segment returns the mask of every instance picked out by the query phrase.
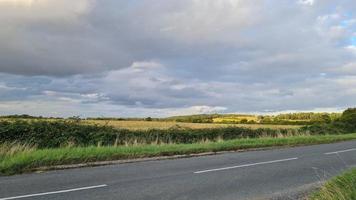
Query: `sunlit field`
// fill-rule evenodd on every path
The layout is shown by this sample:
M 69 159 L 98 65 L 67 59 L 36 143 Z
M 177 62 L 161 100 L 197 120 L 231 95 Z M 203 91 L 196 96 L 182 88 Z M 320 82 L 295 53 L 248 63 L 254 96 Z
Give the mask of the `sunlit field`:
M 242 120 L 249 121 L 254 121 L 254 122 L 258 121 L 258 117 L 256 116 L 251 115 L 251 116 L 246 115 L 246 116 L 230 117 L 222 117 L 214 118 L 213 121 L 215 123 L 219 123 L 230 122 L 235 123 L 233 122 L 241 123 Z
M 259 124 L 224 124 L 202 123 L 194 123 L 172 122 L 149 121 L 127 121 L 105 120 L 85 120 L 84 123 L 94 124 L 101 125 L 107 125 L 112 126 L 116 128 L 120 128 L 132 130 L 137 130 L 158 129 L 181 128 L 202 129 L 207 128 L 234 127 L 242 127 L 256 129 L 260 128 L 283 129 L 295 128 L 296 129 L 302 127 L 295 125 L 281 125 Z

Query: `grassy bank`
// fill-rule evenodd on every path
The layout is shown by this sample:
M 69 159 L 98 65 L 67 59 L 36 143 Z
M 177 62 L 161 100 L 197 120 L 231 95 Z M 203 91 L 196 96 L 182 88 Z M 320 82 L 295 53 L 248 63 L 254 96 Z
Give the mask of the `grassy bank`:
M 335 178 L 328 182 L 316 193 L 312 195 L 311 200 L 356 200 L 356 168 L 352 170 L 347 172 L 342 175 Z
M 188 144 L 172 144 L 150 145 L 117 146 L 91 147 L 54 148 L 48 149 L 38 149 L 20 145 L 6 145 L 0 146 L 0 174 L 5 175 L 9 175 L 33 170 L 38 167 L 89 162 L 98 161 L 114 160 L 138 158 L 187 154 L 195 153 L 223 151 L 248 149 L 269 147 L 305 145 L 327 143 L 356 139 L 356 133 L 352 134 L 336 135 L 310 136 L 299 136 L 276 138 L 260 138 L 240 139 L 223 141 Z

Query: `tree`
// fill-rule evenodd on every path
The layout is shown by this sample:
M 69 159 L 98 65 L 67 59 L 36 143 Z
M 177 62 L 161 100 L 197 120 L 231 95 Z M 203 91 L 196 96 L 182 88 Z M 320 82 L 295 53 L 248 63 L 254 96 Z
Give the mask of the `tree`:
M 330 123 L 332 120 L 330 116 L 331 115 L 326 114 L 324 114 L 320 116 L 321 121 L 325 123 Z
M 352 131 L 356 131 L 356 108 L 350 108 L 346 110 L 345 110 L 342 115 L 337 122 L 337 123 L 342 125 L 344 129 L 351 132 Z
M 248 120 L 244 118 L 245 119 L 241 119 L 240 122 L 240 123 L 245 124 L 249 121 Z

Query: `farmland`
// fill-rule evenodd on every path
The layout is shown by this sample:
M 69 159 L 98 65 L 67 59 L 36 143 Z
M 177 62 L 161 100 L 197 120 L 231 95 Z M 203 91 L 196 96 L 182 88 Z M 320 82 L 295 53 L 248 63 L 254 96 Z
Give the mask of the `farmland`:
M 225 117 L 221 117 L 213 118 L 213 122 L 216 123 L 247 123 L 247 122 L 251 123 L 255 123 L 259 120 L 258 116 L 250 115 L 246 115 L 248 116 L 241 116 Z
M 235 124 L 213 123 L 190 123 L 186 122 L 164 121 L 137 121 L 139 120 L 134 121 L 130 121 L 108 120 L 84 120 L 81 122 L 88 124 L 106 125 L 115 127 L 116 128 L 126 129 L 133 130 L 138 130 L 161 129 L 181 128 L 200 129 L 222 128 L 227 127 L 240 127 L 256 129 L 260 128 L 281 129 L 290 129 L 288 128 L 296 129 L 302 127 L 299 125 L 286 125 L 264 124 Z
M 234 124 L 177 122 L 183 118 L 173 121 L 157 120 L 153 119 L 143 120 L 88 119 L 72 118 L 66 119 L 14 117 L 0 119 L 0 171 L 4 174 L 12 174 L 32 170 L 37 167 L 66 164 L 72 164 L 85 162 L 158 156 L 232 150 L 279 146 L 288 146 L 326 143 L 356 139 L 356 109 L 348 109 L 339 117 L 330 121 L 330 116 L 324 121 L 305 126 L 266 124 Z M 194 116 L 194 121 L 202 116 Z

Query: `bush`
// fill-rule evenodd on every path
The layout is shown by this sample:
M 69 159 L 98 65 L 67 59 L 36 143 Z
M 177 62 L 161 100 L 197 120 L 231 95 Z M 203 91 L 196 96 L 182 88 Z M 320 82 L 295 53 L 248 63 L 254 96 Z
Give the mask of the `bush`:
M 356 108 L 350 108 L 346 110 L 345 110 L 339 118 L 333 121 L 329 121 L 329 123 L 323 122 L 325 123 L 317 123 L 310 126 L 303 127 L 301 130 L 305 132 L 309 132 L 313 134 L 341 134 L 345 133 L 356 132 Z
M 342 115 L 339 119 L 335 121 L 335 126 L 336 126 L 346 131 L 347 132 L 356 131 L 356 108 L 350 108 L 346 110 L 345 110 Z
M 40 120 L 32 121 L 20 120 L 12 121 L 0 121 L 0 143 L 9 142 L 17 142 L 31 144 L 36 145 L 40 148 L 49 147 L 57 147 L 65 145 L 77 145 L 96 144 L 106 138 L 110 135 L 113 138 L 115 138 L 115 131 L 113 128 L 101 126 L 91 125 L 84 125 L 74 121 L 66 121 L 62 120 L 50 121 Z M 101 136 L 105 135 L 106 137 Z
M 134 130 L 118 129 L 108 126 L 88 125 L 75 121 L 67 121 L 63 120 L 49 121 L 40 120 L 32 121 L 19 120 L 11 122 L 0 121 L 0 143 L 8 142 L 15 142 L 35 145 L 39 148 L 49 148 L 65 146 L 78 146 L 101 145 L 111 145 L 140 144 L 185 143 L 192 143 L 208 141 L 226 140 L 244 138 L 255 138 L 268 136 L 275 137 L 283 135 L 297 135 L 299 130 L 287 129 L 280 130 L 266 129 L 251 129 L 238 127 L 234 127 L 207 129 L 188 129 L 179 127 L 166 130 Z

